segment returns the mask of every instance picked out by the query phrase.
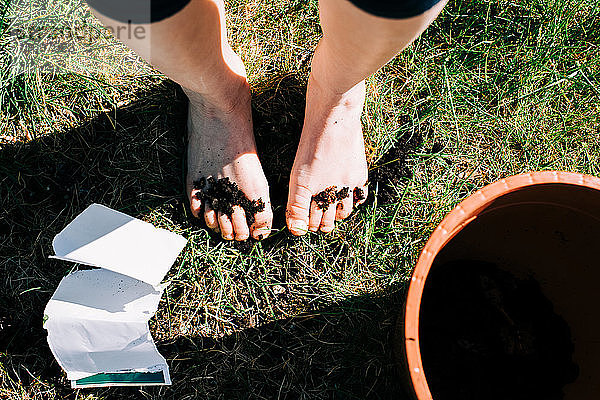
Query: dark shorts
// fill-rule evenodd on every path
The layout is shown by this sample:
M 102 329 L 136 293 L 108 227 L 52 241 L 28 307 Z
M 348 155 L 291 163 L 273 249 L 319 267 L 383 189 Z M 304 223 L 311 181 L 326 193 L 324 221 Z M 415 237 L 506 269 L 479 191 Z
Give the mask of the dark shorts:
M 441 0 L 348 0 L 352 3 L 363 10 L 374 15 L 387 18 L 410 18 L 422 14 L 437 4 L 441 2 Z
M 191 0 L 86 0 L 89 5 L 102 14 L 106 16 L 122 22 L 139 23 L 143 23 L 156 22 L 172 16 L 184 8 Z M 419 15 L 428 10 L 442 0 L 326 0 L 329 1 L 349 1 L 366 12 L 377 16 L 389 18 L 407 18 Z

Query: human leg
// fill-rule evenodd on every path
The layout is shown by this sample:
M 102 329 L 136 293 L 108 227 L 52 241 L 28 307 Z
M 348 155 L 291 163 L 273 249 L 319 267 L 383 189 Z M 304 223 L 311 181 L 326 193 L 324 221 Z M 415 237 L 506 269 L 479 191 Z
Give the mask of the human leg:
M 360 118 L 364 104 L 365 94 L 364 80 L 375 72 L 420 35 L 439 13 L 444 5 L 444 0 L 418 16 L 401 19 L 384 18 L 370 14 L 345 0 L 322 0 L 319 4 L 323 36 L 315 52 L 308 84 L 304 125 L 291 176 L 286 217 L 289 230 L 296 235 L 303 235 L 307 230 L 328 232 L 333 229 L 335 219 L 343 219 L 351 214 L 353 203 L 352 196 L 324 211 L 319 209 L 312 197 L 329 186 L 349 187 L 351 192 L 354 187 L 364 187 L 367 180 L 367 166 Z
M 115 35 L 137 53 L 166 75 L 181 85 L 189 99 L 188 132 L 188 156 L 187 189 L 193 214 L 204 219 L 209 227 L 219 230 L 225 239 L 244 240 L 250 235 L 257 239 L 266 237 L 270 233 L 272 216 L 267 182 L 258 158 L 253 134 L 250 101 L 250 91 L 243 63 L 228 44 L 225 27 L 224 5 L 222 0 L 191 0 L 183 9 L 157 22 L 133 24 L 144 29 L 144 34 L 132 35 Z M 248 228 L 243 210 L 236 206 L 231 217 L 215 211 L 194 196 L 193 181 L 205 176 L 228 177 L 237 184 L 249 199 L 263 199 L 266 205 L 265 210 L 256 214 L 256 222 Z M 114 32 L 125 32 L 130 24 L 125 16 L 106 16 L 107 9 L 95 12 L 102 22 Z

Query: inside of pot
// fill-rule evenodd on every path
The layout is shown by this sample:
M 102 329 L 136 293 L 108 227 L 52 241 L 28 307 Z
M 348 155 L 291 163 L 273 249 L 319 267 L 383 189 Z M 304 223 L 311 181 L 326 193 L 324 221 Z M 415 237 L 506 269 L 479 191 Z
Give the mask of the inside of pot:
M 574 360 L 579 366 L 579 376 L 575 382 L 564 387 L 565 400 L 586 400 L 597 399 L 600 390 L 600 191 L 580 186 L 563 184 L 541 184 L 527 187 L 500 197 L 479 211 L 478 215 L 449 241 L 435 258 L 432 269 L 457 260 L 475 260 L 494 264 L 520 278 L 533 277 L 539 282 L 543 293 L 553 304 L 555 312 L 569 324 L 574 345 Z M 427 364 L 423 365 L 427 376 Z

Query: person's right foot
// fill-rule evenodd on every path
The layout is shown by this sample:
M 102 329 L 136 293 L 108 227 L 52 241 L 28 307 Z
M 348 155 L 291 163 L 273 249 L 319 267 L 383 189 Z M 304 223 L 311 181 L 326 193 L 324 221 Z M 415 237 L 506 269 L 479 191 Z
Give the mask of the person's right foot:
M 249 85 L 245 79 L 240 79 L 236 88 L 232 89 L 219 99 L 210 99 L 184 89 L 189 99 L 188 130 L 188 155 L 187 192 L 190 197 L 191 210 L 195 217 L 204 218 L 208 227 L 220 232 L 222 237 L 227 240 L 244 240 L 251 236 L 256 239 L 266 238 L 270 234 L 273 216 L 269 196 L 269 188 L 256 151 L 251 114 Z M 248 227 L 244 210 L 236 205 L 231 216 L 215 212 L 208 204 L 204 204 L 195 196 L 194 181 L 209 176 L 217 178 L 229 177 L 250 200 L 262 199 L 265 204 L 265 209 L 255 215 L 255 223 Z

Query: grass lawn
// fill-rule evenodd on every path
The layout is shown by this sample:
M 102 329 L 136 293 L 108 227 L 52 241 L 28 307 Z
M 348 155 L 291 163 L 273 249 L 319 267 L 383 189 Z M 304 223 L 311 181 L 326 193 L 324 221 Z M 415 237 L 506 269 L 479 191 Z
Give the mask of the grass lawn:
M 502 177 L 533 170 L 566 170 L 598 175 L 600 151 L 600 9 L 596 1 L 576 0 L 451 1 L 437 21 L 417 41 L 369 80 L 364 122 L 373 197 L 330 235 L 311 234 L 295 239 L 285 229 L 284 215 L 288 178 L 301 129 L 304 95 L 311 55 L 320 36 L 316 1 L 230 0 L 228 22 L 231 43 L 246 63 L 253 92 L 253 110 L 259 151 L 270 186 L 275 215 L 274 234 L 262 243 L 224 243 L 191 217 L 184 194 L 185 146 L 185 98 L 177 86 L 143 63 L 102 29 L 79 0 L 18 1 L 13 8 L 0 7 L 3 17 L 0 29 L 0 218 L 0 398 L 19 399 L 368 398 L 402 398 L 392 350 L 393 332 L 410 273 L 428 236 L 448 211 L 471 193 Z M 101 203 L 186 236 L 190 242 L 166 278 L 172 280 L 151 323 L 152 334 L 171 368 L 173 386 L 157 388 L 119 388 L 72 391 L 48 349 L 42 324 L 43 308 L 60 280 L 74 265 L 50 259 L 52 237 L 92 202 Z M 16 46 L 9 36 L 15 20 L 40 30 L 63 25 L 82 33 L 79 38 L 32 49 Z M 35 10 L 34 3 L 46 3 L 46 10 Z M 381 171 L 394 171 L 391 180 Z

